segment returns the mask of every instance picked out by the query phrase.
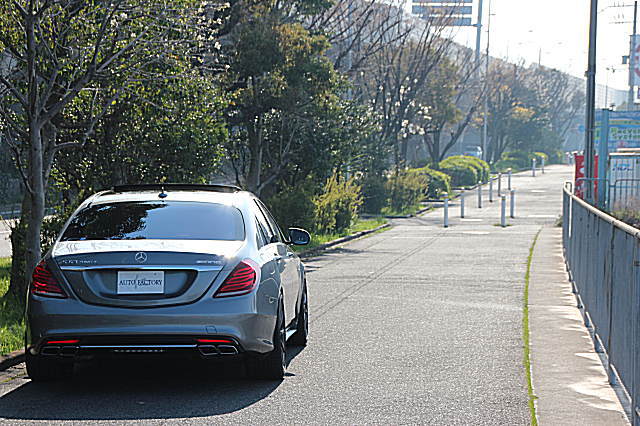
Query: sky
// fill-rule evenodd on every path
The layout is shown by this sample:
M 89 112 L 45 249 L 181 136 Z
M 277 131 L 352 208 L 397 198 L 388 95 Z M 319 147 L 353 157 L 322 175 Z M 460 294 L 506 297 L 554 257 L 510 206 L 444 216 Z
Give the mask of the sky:
M 590 0 L 484 0 L 484 25 L 482 39 L 483 51 L 486 47 L 488 9 L 491 2 L 490 47 L 491 56 L 508 59 L 513 62 L 524 61 L 528 64 L 541 61 L 542 65 L 562 70 L 576 76 L 584 76 L 587 64 Z M 633 0 L 598 0 L 597 82 L 604 85 L 608 82 L 609 86 L 624 90 L 628 89 L 628 67 L 622 64 L 622 56 L 629 53 L 629 37 L 632 32 Z M 454 28 L 452 35 L 457 42 L 474 47 L 476 38 L 476 28 Z M 474 0 L 474 15 L 476 10 L 478 0 Z

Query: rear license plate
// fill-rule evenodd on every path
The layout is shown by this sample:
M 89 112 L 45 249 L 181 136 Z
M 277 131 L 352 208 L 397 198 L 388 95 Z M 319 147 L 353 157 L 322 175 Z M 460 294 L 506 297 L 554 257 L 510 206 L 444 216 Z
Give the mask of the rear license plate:
M 117 278 L 117 294 L 160 294 L 164 293 L 164 271 L 119 271 Z

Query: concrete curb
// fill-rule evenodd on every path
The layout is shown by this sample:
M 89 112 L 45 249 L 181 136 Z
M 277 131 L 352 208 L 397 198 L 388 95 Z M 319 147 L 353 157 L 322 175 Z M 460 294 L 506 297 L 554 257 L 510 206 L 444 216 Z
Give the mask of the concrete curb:
M 389 223 L 386 223 L 370 230 L 360 231 L 350 235 L 336 239 L 313 248 L 298 253 L 298 256 L 302 259 L 304 259 L 315 256 L 321 252 L 338 245 L 361 237 L 378 231 L 393 226 Z
M 0 371 L 5 370 L 18 364 L 24 362 L 25 354 L 23 350 L 18 350 L 5 355 L 0 356 Z

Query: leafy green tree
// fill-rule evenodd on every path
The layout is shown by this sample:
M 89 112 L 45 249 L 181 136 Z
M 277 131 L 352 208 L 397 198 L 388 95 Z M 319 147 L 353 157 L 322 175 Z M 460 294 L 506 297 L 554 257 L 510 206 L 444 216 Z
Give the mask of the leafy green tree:
M 238 182 L 257 195 L 272 188 L 279 180 L 291 172 L 295 173 L 306 166 L 295 160 L 308 156 L 309 148 L 306 143 L 319 143 L 304 138 L 321 127 L 341 105 L 335 96 L 342 84 L 326 54 L 329 45 L 325 36 L 305 29 L 301 22 L 308 13 L 317 13 L 318 9 L 329 5 L 327 1 L 309 2 L 302 7 L 300 2 L 280 2 L 264 2 L 249 8 L 247 13 L 238 23 L 231 33 L 227 52 L 230 58 L 230 66 L 227 81 L 232 92 L 228 114 L 231 136 L 229 147 L 232 163 Z M 323 138 L 330 143 L 332 138 Z
M 45 198 L 55 157 L 63 150 L 84 148 L 96 125 L 127 91 L 139 83 L 174 77 L 172 63 L 188 59 L 193 64 L 203 68 L 216 65 L 209 53 L 215 51 L 217 23 L 224 5 L 195 0 L 153 1 L 116 0 L 107 2 L 80 0 L 61 1 L 41 0 L 14 0 L 0 3 L 0 49 L 3 67 L 0 73 L 0 129 L 5 143 L 9 144 L 26 189 L 20 223 L 12 238 L 14 252 L 11 291 L 22 295 L 26 281 L 41 257 L 40 235 L 45 209 Z

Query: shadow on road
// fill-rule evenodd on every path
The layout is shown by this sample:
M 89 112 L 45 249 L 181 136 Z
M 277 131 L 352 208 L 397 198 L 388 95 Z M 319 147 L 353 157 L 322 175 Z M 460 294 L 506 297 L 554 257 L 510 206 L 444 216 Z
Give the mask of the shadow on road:
M 116 420 L 139 419 L 167 419 L 201 417 L 231 413 L 252 405 L 270 394 L 283 382 L 246 379 L 242 361 L 232 361 L 209 363 L 199 360 L 119 360 L 87 363 L 78 365 L 73 379 L 67 382 L 51 383 L 27 383 L 0 398 L 0 418 L 28 420 Z M 288 349 L 287 364 L 291 362 L 304 348 Z

